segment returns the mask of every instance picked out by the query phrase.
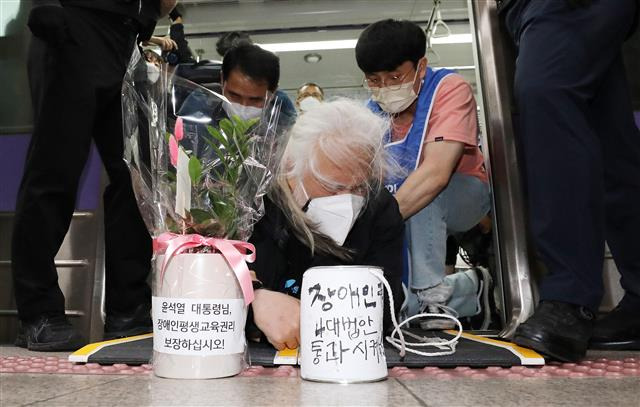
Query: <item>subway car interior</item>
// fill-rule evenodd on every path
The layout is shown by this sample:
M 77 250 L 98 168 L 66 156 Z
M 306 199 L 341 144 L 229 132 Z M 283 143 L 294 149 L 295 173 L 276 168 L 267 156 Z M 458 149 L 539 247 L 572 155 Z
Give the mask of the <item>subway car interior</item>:
M 640 241 L 633 232 L 640 223 L 640 210 L 631 203 L 640 191 L 640 0 L 567 0 L 177 0 L 28 0 L 0 0 L 0 406 L 378 405 L 462 406 L 639 405 L 640 375 Z M 441 276 L 438 285 L 422 283 L 433 264 Z

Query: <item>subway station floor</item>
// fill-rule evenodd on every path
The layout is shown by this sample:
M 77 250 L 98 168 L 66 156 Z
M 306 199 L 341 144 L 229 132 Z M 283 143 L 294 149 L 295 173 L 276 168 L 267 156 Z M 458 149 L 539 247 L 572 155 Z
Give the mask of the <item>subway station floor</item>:
M 210 405 L 239 406 L 265 406 L 269 405 L 290 406 L 373 405 L 414 406 L 619 406 L 640 406 L 640 376 L 563 377 L 554 375 L 546 377 L 527 377 L 519 374 L 502 377 L 462 377 L 445 374 L 429 377 L 423 375 L 401 374 L 378 383 L 342 385 L 309 382 L 301 380 L 292 368 L 287 378 L 267 375 L 210 380 L 173 380 L 157 378 L 152 373 L 139 371 L 123 375 L 0 373 L 0 406 L 166 406 L 201 406 Z M 66 358 L 69 353 L 43 353 L 33 352 L 7 345 L 0 345 L 0 357 L 5 358 Z M 633 361 L 632 365 L 640 362 L 640 352 L 602 352 L 590 351 L 587 358 L 595 361 L 600 358 Z

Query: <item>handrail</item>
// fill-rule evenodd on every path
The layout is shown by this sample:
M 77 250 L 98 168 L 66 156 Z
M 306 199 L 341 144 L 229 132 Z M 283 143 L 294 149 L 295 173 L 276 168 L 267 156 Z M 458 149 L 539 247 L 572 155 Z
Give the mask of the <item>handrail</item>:
M 500 333 L 500 337 L 511 337 L 518 325 L 532 315 L 535 303 L 529 256 L 527 236 L 526 207 L 516 145 L 511 118 L 511 89 L 512 77 L 509 63 L 513 60 L 510 56 L 498 18 L 495 1 L 468 1 L 469 9 L 471 13 L 470 23 L 476 46 L 476 53 L 479 79 L 478 83 L 481 93 L 486 126 L 486 143 L 489 149 L 489 170 L 493 188 L 494 219 L 495 225 L 494 245 L 497 251 L 496 259 L 499 263 L 503 288 L 506 317 L 504 328 Z

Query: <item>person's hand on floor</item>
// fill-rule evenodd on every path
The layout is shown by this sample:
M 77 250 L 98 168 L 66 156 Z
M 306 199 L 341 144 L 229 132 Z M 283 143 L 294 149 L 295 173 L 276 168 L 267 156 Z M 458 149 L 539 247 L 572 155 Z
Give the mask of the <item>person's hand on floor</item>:
M 265 335 L 269 341 L 276 349 L 281 350 L 285 348 L 294 349 L 298 347 L 300 339 L 300 301 L 297 299 L 288 295 L 264 289 L 259 289 L 255 291 L 255 298 L 252 304 L 254 316 L 254 320 L 257 326 Z

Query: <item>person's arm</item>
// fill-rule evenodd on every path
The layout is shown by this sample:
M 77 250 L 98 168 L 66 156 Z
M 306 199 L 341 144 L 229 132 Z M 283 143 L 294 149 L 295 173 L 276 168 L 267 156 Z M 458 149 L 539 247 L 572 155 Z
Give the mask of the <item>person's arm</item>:
M 149 45 L 151 44 L 159 46 L 163 51 L 168 51 L 179 48 L 177 44 L 174 40 L 170 38 L 165 36 L 166 37 L 151 36 L 151 38 L 143 43 L 145 45 Z
M 428 205 L 447 185 L 465 151 L 465 147 L 477 147 L 477 109 L 471 86 L 460 75 L 449 75 L 443 79 L 438 89 L 428 124 L 428 132 L 423 146 L 422 161 L 416 170 L 410 174 L 395 195 L 398 201 L 401 214 L 405 220 Z
M 372 217 L 374 224 L 371 230 L 371 243 L 368 249 L 363 264 L 381 267 L 385 278 L 389 283 L 394 300 L 394 308 L 393 312 L 397 315 L 404 300 L 404 295 L 402 287 L 404 223 L 399 211 L 397 202 L 387 190 L 383 189 L 375 199 L 376 210 Z M 392 327 L 388 294 L 385 289 L 384 302 L 384 324 L 385 332 L 389 331 Z
M 282 259 L 281 250 L 274 236 L 274 231 L 283 227 L 279 224 L 282 219 L 278 209 L 269 201 L 265 199 L 265 216 L 255 225 L 253 234 L 249 240 L 256 248 L 256 261 L 250 266 L 255 272 L 255 278 L 263 283 L 264 288 L 255 290 L 255 298 L 251 306 L 253 321 L 257 327 L 274 347 L 279 350 L 286 348 L 294 349 L 298 346 L 300 338 L 300 300 L 277 291 L 277 285 L 286 269 L 286 259 Z
M 424 160 L 420 166 L 408 176 L 404 183 L 398 190 L 395 196 L 404 220 L 408 218 L 428 205 L 447 185 L 464 151 L 465 144 L 457 141 L 440 141 L 427 143 L 423 149 Z

